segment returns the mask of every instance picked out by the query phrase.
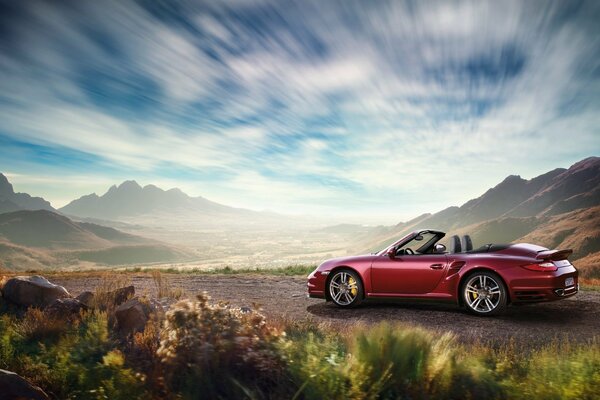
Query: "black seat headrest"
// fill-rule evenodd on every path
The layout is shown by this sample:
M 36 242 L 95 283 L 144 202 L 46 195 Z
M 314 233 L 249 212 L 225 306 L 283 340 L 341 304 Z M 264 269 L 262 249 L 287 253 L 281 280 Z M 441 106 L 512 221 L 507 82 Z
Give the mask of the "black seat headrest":
M 462 251 L 469 251 L 473 250 L 473 246 L 471 238 L 469 235 L 463 235 L 461 239 L 461 243 Z
M 449 238 L 448 247 L 448 252 L 451 253 L 460 253 L 461 251 L 461 242 L 459 236 L 455 235 Z

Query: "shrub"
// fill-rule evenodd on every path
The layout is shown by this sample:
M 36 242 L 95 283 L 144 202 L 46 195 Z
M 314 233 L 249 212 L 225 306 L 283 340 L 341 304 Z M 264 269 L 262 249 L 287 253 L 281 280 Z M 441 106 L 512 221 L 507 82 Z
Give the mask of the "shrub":
M 4 315 L 0 317 L 0 367 L 16 372 L 44 390 L 54 397 L 63 399 L 130 399 L 143 397 L 145 392 L 143 385 L 144 377 L 126 366 L 123 354 L 115 348 L 115 344 L 109 337 L 105 313 L 90 313 L 85 315 L 79 325 L 67 328 L 62 332 L 41 342 L 32 341 L 24 333 L 30 332 L 24 324 L 32 323 L 21 321 L 13 316 Z M 38 317 L 29 310 L 26 315 L 32 315 L 33 320 L 38 321 Z
M 48 315 L 38 308 L 29 308 L 25 313 L 17 326 L 19 332 L 25 340 L 32 341 L 44 341 L 53 340 L 67 331 L 70 327 L 69 323 L 65 323 L 65 321 Z M 76 319 L 70 323 L 78 324 L 77 323 Z
M 494 380 L 491 372 L 477 358 L 462 359 L 454 340 L 450 335 L 438 335 L 422 329 L 408 328 L 383 323 L 374 327 L 354 329 L 344 340 L 337 335 L 321 335 L 309 332 L 303 339 L 286 343 L 283 350 L 285 354 L 292 380 L 298 388 L 297 395 L 307 399 L 331 398 L 380 399 L 479 398 L 502 398 L 501 388 Z
M 268 326 L 263 315 L 254 310 L 245 311 L 223 304 L 210 304 L 207 294 L 201 294 L 195 301 L 187 300 L 178 303 L 167 313 L 158 354 L 165 367 L 165 378 L 167 386 L 171 391 L 180 392 L 184 398 L 197 398 L 199 389 L 208 397 L 235 397 L 246 396 L 251 392 L 274 386 L 277 373 L 282 367 L 274 345 L 282 336 L 281 332 Z
M 600 343 L 596 340 L 586 345 L 573 346 L 566 344 L 549 346 L 543 349 L 531 352 L 528 357 L 517 357 L 521 374 L 511 374 L 505 379 L 504 384 L 510 397 L 516 399 L 523 398 L 548 400 L 575 399 L 583 400 L 600 398 Z

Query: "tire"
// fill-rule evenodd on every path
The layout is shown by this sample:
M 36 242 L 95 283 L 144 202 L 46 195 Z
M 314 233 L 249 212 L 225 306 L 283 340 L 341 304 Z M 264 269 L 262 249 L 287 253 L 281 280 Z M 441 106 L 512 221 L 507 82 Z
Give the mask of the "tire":
M 363 296 L 363 287 L 362 282 L 358 274 L 350 270 L 344 269 L 342 270 L 336 270 L 328 281 L 327 288 L 330 299 L 339 307 L 344 308 L 350 308 L 358 306 L 362 302 Z
M 507 290 L 501 278 L 495 273 L 487 271 L 477 271 L 467 276 L 464 281 L 461 287 L 461 294 L 464 305 L 469 313 L 480 316 L 494 316 L 503 313 L 506 309 L 508 302 L 508 297 Z

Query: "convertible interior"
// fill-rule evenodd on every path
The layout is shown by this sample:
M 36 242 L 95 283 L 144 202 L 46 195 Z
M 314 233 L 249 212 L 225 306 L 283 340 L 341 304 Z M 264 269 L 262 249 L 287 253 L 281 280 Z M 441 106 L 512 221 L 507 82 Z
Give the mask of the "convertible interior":
M 473 248 L 473 242 L 470 235 L 454 235 L 449 237 L 446 241 L 447 245 L 441 244 L 440 242 L 445 233 L 433 231 L 424 231 L 413 239 L 396 249 L 396 256 L 407 255 L 432 254 L 478 253 L 484 253 L 502 250 L 508 247 L 509 245 L 486 244 L 476 249 Z

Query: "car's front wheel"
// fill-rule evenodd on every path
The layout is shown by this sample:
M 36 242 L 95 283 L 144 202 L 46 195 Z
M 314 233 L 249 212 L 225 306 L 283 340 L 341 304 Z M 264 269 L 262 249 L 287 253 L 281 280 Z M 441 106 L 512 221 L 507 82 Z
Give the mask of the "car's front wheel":
M 474 273 L 467 277 L 462 287 L 462 293 L 464 304 L 469 312 L 476 315 L 485 316 L 497 315 L 505 311 L 507 304 L 507 291 L 503 282 L 497 274 L 485 271 L 481 271 Z
M 339 270 L 334 272 L 328 283 L 329 296 L 336 305 L 340 307 L 348 308 L 357 306 L 362 300 L 363 289 L 361 280 L 356 272 L 348 270 Z

